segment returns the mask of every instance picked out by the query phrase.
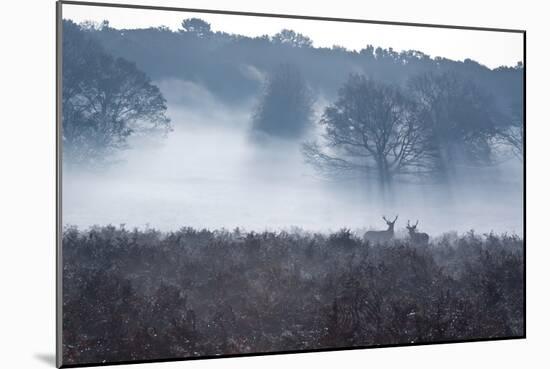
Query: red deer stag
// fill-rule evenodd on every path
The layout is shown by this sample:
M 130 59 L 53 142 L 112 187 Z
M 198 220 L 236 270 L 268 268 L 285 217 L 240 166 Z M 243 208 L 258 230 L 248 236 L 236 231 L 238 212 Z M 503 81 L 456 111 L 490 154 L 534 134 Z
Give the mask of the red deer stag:
M 409 236 L 412 242 L 416 244 L 426 245 L 429 241 L 429 235 L 425 233 L 419 232 L 417 230 L 418 220 L 417 220 L 415 225 L 411 226 L 409 220 L 407 221 L 407 225 L 406 227 L 409 232 Z
M 393 239 L 394 235 L 394 224 L 398 218 L 397 214 L 393 221 L 389 221 L 384 215 L 382 218 L 387 223 L 388 229 L 384 231 L 367 231 L 364 236 L 365 240 L 374 243 L 382 243 L 387 242 Z

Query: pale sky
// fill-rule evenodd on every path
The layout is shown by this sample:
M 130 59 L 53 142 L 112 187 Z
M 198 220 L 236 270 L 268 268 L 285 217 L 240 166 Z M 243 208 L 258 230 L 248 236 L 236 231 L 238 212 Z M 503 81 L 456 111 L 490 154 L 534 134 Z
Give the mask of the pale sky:
M 461 61 L 467 57 L 491 68 L 504 65 L 515 66 L 518 61 L 523 61 L 523 35 L 519 33 L 452 29 L 386 25 L 278 18 L 183 12 L 88 6 L 65 4 L 62 10 L 64 19 L 70 19 L 76 22 L 89 21 L 100 22 L 107 19 L 111 27 L 119 29 L 142 28 L 164 26 L 177 31 L 183 19 L 194 17 L 202 19 L 210 23 L 213 31 L 221 31 L 254 37 L 267 34 L 271 36 L 283 29 L 291 29 L 310 37 L 316 47 L 330 47 L 334 45 L 340 45 L 352 50 L 360 50 L 368 44 L 385 48 L 392 47 L 395 51 L 410 50 L 419 50 L 433 57 L 438 56 Z

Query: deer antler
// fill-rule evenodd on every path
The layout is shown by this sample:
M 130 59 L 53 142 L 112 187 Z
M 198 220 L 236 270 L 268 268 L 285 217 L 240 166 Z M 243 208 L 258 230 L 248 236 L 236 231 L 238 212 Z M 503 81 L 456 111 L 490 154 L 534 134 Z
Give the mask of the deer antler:
M 397 214 L 393 222 L 391 223 L 395 223 L 398 218 L 398 216 Z
M 419 221 L 417 219 L 415 226 L 416 227 L 418 225 Z

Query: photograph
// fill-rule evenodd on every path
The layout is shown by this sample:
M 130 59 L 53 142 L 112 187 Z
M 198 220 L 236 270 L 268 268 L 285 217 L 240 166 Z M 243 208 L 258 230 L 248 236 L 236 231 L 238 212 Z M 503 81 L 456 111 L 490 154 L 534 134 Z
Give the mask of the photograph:
M 88 4 L 68 1 L 57 4 L 57 45 L 58 297 L 58 366 L 76 366 L 288 353 L 525 338 L 525 31 L 320 17 L 207 10 Z

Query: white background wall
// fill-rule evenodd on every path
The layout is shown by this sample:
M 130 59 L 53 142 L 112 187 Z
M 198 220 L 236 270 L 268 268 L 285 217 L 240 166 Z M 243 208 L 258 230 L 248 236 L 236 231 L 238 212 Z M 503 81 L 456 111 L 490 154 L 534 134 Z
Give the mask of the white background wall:
M 55 159 L 54 154 L 55 132 L 55 57 L 55 5 L 53 0 L 10 0 L 2 3 L 0 25 L 0 257 L 0 368 L 30 368 L 53 367 L 55 332 Z M 284 0 L 257 2 L 243 0 L 133 1 L 133 3 L 202 8 L 415 22 L 528 29 L 527 83 L 528 145 L 527 227 L 528 299 L 527 340 L 429 346 L 199 361 L 142 365 L 149 368 L 170 368 L 183 367 L 197 369 L 222 368 L 300 368 L 307 367 L 328 368 L 337 366 L 356 367 L 455 368 L 476 367 L 514 368 L 523 367 L 547 367 L 550 360 L 546 351 L 550 314 L 547 264 L 550 257 L 546 213 L 548 202 L 549 121 L 547 115 L 550 62 L 547 21 L 548 13 L 544 11 L 544 2 L 458 0 L 454 1 L 406 0 L 361 1 L 343 0 L 321 3 L 317 1 Z

